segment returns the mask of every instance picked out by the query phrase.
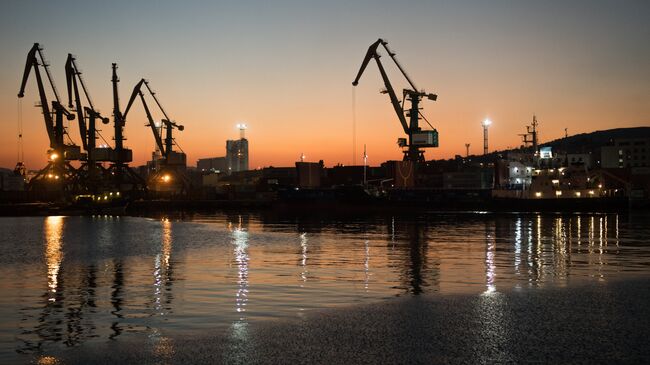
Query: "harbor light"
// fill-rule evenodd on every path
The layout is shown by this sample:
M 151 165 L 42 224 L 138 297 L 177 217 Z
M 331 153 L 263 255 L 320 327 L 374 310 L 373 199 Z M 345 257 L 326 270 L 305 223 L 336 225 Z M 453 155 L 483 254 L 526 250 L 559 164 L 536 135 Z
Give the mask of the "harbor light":
M 558 196 L 558 197 L 562 195 L 562 191 L 559 191 L 559 190 L 555 192 L 556 196 Z
M 161 180 L 166 183 L 170 181 L 171 180 L 171 176 L 168 174 L 166 174 L 162 176 Z
M 54 161 L 58 159 L 59 156 L 58 153 L 54 152 L 50 154 L 50 160 Z
M 486 118 L 482 123 L 484 134 L 484 155 L 487 155 L 488 151 L 488 128 L 492 123 L 493 122 Z
M 542 195 L 542 193 L 540 192 L 536 192 L 535 195 L 536 197 L 540 198 Z
M 576 197 L 580 197 L 581 196 L 581 192 L 577 192 L 575 193 Z
M 247 126 L 245 123 L 237 123 L 236 127 L 240 130 L 240 139 L 245 139 L 245 132 L 248 127 Z

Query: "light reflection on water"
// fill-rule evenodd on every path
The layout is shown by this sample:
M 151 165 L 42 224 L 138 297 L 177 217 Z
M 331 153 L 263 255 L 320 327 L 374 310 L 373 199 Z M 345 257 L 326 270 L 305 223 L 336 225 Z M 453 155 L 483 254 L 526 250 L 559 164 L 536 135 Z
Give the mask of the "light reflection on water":
M 297 316 L 304 310 L 346 305 L 401 295 L 480 294 L 482 306 L 477 316 L 494 325 L 501 291 L 530 287 L 535 288 L 648 275 L 650 227 L 647 216 L 514 214 L 510 215 L 442 213 L 412 217 L 328 218 L 311 219 L 243 214 L 154 219 L 127 217 L 90 217 L 0 218 L 3 235 L 0 239 L 5 255 L 0 257 L 1 288 L 0 309 L 0 353 L 40 354 L 51 346 L 74 346 L 93 341 L 118 340 L 124 336 L 146 335 L 153 352 L 163 360 L 173 352 L 173 344 L 165 332 L 228 328 L 234 342 L 245 341 L 250 323 L 260 319 Z M 485 334 L 508 333 L 502 327 L 484 327 Z

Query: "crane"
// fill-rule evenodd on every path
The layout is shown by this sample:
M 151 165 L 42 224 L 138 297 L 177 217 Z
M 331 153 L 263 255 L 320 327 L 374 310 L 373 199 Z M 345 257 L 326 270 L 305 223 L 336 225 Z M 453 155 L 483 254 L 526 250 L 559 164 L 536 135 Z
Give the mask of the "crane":
M 65 70 L 68 95 L 68 107 L 75 110 L 79 124 L 79 129 L 82 140 L 82 146 L 87 153 L 90 161 L 94 149 L 96 146 L 97 133 L 96 124 L 97 118 L 104 124 L 109 124 L 109 119 L 101 115 L 96 109 L 89 94 L 88 90 L 82 77 L 82 74 L 77 65 L 76 58 L 71 54 L 69 54 L 65 65 Z M 80 95 L 80 85 L 88 105 L 84 107 Z M 88 124 L 86 124 L 86 117 L 88 120 Z M 74 105 L 73 102 L 73 95 L 74 97 Z
M 143 178 L 134 171 L 127 164 L 132 161 L 133 154 L 131 149 L 125 148 L 123 143 L 125 139 L 123 132 L 126 122 L 125 116 L 120 109 L 118 88 L 119 78 L 117 74 L 117 64 L 112 62 L 112 76 L 111 81 L 112 85 L 113 101 L 114 135 L 114 148 L 111 154 L 110 160 L 112 163 L 109 169 L 110 173 L 113 178 L 112 184 L 121 190 L 129 190 L 132 196 L 136 196 L 138 193 L 146 191 L 146 184 Z
M 43 49 L 38 43 L 34 43 L 27 56 L 26 62 L 18 97 L 24 97 L 25 89 L 30 74 L 33 69 L 37 84 L 40 101 L 38 104 L 41 108 L 50 145 L 48 165 L 40 171 L 32 180 L 37 181 L 44 176 L 49 179 L 56 180 L 65 188 L 69 188 L 66 182 L 76 173 L 76 169 L 69 164 L 68 160 L 78 160 L 80 156 L 80 147 L 73 144 L 65 144 L 64 137 L 67 133 L 63 124 L 64 116 L 69 120 L 75 120 L 75 115 L 71 113 L 61 104 L 60 99 L 47 63 L 43 54 Z M 44 70 L 55 99 L 51 101 L 52 111 L 50 111 L 49 104 L 40 68 Z
M 150 126 L 157 146 L 161 152 L 165 163 L 170 163 L 174 141 L 173 134 L 173 129 L 184 130 L 184 126 L 178 124 L 170 119 L 149 85 L 148 81 L 144 79 L 141 79 L 134 88 L 123 116 L 125 119 L 136 98 L 139 96 L 143 106 L 149 122 L 146 126 Z M 142 91 L 143 84 L 165 117 L 161 121 L 165 129 L 165 138 L 164 143 L 157 127 L 150 112 L 149 108 Z
M 137 97 L 141 100 L 148 122 L 147 126 L 150 127 L 157 147 L 160 151 L 162 155 L 161 168 L 153 175 L 151 180 L 155 183 L 158 182 L 168 183 L 171 178 L 170 174 L 177 175 L 180 181 L 182 190 L 184 190 L 190 185 L 189 180 L 181 170 L 185 168 L 186 158 L 183 152 L 176 152 L 172 149 L 176 141 L 173 137 L 173 130 L 183 131 L 185 127 L 171 120 L 150 86 L 147 80 L 141 79 L 134 87 L 126 108 L 122 117 L 126 120 L 128 114 Z M 161 133 L 154 120 L 149 106 L 146 101 L 143 88 L 149 93 L 164 116 L 161 120 L 162 126 L 165 131 L 164 142 Z
M 404 152 L 404 161 L 424 162 L 424 152 L 420 148 L 433 147 L 438 147 L 438 132 L 426 119 L 420 112 L 419 108 L 419 104 L 423 97 L 433 101 L 437 100 L 437 95 L 423 91 L 419 91 L 395 57 L 396 54 L 389 49 L 386 41 L 380 38 L 369 47 L 365 57 L 358 72 L 356 77 L 352 83 L 353 86 L 357 86 L 362 75 L 371 59 L 375 59 L 386 89 L 387 90 L 381 92 L 389 95 L 391 103 L 397 115 L 404 132 L 408 137 L 408 141 L 404 138 L 398 138 L 398 145 L 406 149 Z M 381 56 L 378 51 L 379 46 L 383 47 L 394 62 L 412 89 L 403 89 L 403 97 L 401 103 L 398 98 L 385 70 L 380 60 Z M 419 120 L 421 116 L 433 130 L 423 130 L 419 125 Z M 411 107 L 407 110 L 404 109 L 404 99 L 411 101 Z M 407 116 L 409 119 L 407 123 Z

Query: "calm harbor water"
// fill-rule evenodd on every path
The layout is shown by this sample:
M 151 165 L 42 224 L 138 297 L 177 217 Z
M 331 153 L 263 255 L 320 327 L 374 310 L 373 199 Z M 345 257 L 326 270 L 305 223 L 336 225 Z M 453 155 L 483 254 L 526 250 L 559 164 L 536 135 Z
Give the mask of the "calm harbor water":
M 479 295 L 496 291 L 535 290 L 650 276 L 650 216 L 641 214 L 528 214 L 434 213 L 411 216 L 385 216 L 306 219 L 259 214 L 224 214 L 153 218 L 96 216 L 92 217 L 24 217 L 0 219 L 0 276 L 0 363 L 23 361 L 54 349 L 141 337 L 155 338 L 163 333 L 189 333 L 229 329 L 270 319 L 299 317 L 311 309 L 329 308 L 383 300 L 400 295 Z

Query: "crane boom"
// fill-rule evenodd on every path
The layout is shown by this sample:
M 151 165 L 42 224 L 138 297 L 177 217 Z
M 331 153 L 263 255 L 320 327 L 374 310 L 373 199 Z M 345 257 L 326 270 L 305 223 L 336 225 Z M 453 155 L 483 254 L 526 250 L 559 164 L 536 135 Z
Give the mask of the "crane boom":
M 380 60 L 380 56 L 377 50 L 380 44 L 386 43 L 380 38 L 369 47 L 365 57 L 355 79 L 352 83 L 353 86 L 357 86 L 360 79 L 371 59 L 375 60 L 377 64 L 388 95 L 389 95 L 391 103 L 396 113 L 405 133 L 409 134 L 409 127 L 405 117 L 404 110 L 399 100 Z M 389 54 L 393 55 L 389 51 Z
M 75 109 L 78 118 L 80 134 L 82 139 L 83 148 L 90 154 L 95 145 L 96 133 L 95 123 L 96 119 L 100 119 L 105 124 L 109 123 L 108 118 L 102 117 L 100 113 L 96 111 L 89 93 L 76 62 L 76 58 L 72 54 L 68 54 L 68 56 L 65 67 L 68 98 L 68 106 Z M 79 89 L 79 83 L 88 104 L 87 108 L 83 106 Z M 74 106 L 73 103 L 73 95 L 74 97 Z M 85 122 L 88 118 L 88 123 Z
M 144 97 L 144 94 L 138 89 L 138 93 L 142 102 L 149 124 L 148 124 L 151 128 L 156 143 L 160 151 L 166 156 L 166 149 L 164 145 L 161 137 L 157 127 L 156 126 L 150 111 Z
M 37 82 L 40 104 L 44 118 L 47 132 L 50 142 L 51 147 L 54 147 L 55 136 L 54 125 L 54 121 L 50 112 L 46 93 L 42 78 L 39 69 L 39 63 L 36 54 L 40 48 L 39 43 L 35 43 L 28 53 L 20 89 L 18 95 L 19 98 L 24 97 L 25 88 L 32 68 L 34 69 L 34 74 Z M 41 61 L 44 67 L 45 63 L 41 58 Z
M 184 130 L 184 127 L 170 120 L 167 114 L 152 90 L 147 80 L 143 78 L 135 85 L 124 112 L 122 116 L 125 120 L 136 98 L 139 96 L 144 108 L 149 124 L 148 124 L 151 128 L 156 144 L 164 157 L 168 158 L 172 150 L 173 139 L 171 130 L 175 128 L 180 131 Z M 166 135 L 164 143 L 163 142 L 162 137 L 156 126 L 142 90 L 143 84 L 151 95 L 165 118 L 160 121 L 166 127 Z
M 65 65 L 66 81 L 68 96 L 68 106 L 71 108 L 75 107 L 77 115 L 80 135 L 82 140 L 82 145 L 84 150 L 88 151 L 88 135 L 85 120 L 84 110 L 81 101 L 78 85 L 76 81 L 76 77 L 79 73 L 74 64 L 74 60 L 73 55 L 69 54 Z M 75 104 L 73 107 L 73 95 L 74 94 Z

